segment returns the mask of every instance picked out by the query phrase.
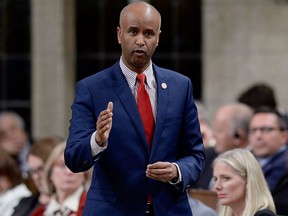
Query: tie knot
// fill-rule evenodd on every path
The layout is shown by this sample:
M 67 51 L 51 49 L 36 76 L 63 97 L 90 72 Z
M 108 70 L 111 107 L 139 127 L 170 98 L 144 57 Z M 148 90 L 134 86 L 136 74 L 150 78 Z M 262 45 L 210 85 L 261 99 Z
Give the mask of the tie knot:
M 140 73 L 142 74 L 137 74 L 137 80 L 141 83 L 139 84 L 144 84 L 145 78 L 146 78 L 145 74 L 144 74 Z

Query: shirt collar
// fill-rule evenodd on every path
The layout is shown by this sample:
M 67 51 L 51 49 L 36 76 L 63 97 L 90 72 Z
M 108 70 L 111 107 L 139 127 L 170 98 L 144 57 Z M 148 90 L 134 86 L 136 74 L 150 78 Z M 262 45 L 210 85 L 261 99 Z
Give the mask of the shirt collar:
M 265 158 L 258 158 L 258 160 L 260 164 L 262 167 L 264 166 L 271 161 L 274 157 L 278 156 L 278 154 L 279 154 L 286 150 L 287 146 L 285 145 L 281 147 L 280 147 L 278 151 L 274 154 Z
M 77 212 L 78 210 L 80 199 L 82 194 L 84 190 L 84 188 L 82 185 L 81 187 L 77 189 L 74 193 L 67 197 L 62 205 L 60 205 L 56 199 L 55 195 L 52 196 L 50 201 L 45 211 L 45 215 L 53 215 L 54 213 L 62 208 L 67 208 L 74 212 Z
M 130 70 L 124 63 L 122 59 L 123 58 L 121 55 L 120 62 L 120 67 L 128 83 L 130 88 L 132 89 L 135 85 L 136 84 L 136 80 L 137 72 Z M 146 75 L 146 81 L 149 88 L 152 88 L 153 84 L 154 77 L 153 72 L 152 61 L 150 61 L 149 65 L 145 71 L 142 73 Z

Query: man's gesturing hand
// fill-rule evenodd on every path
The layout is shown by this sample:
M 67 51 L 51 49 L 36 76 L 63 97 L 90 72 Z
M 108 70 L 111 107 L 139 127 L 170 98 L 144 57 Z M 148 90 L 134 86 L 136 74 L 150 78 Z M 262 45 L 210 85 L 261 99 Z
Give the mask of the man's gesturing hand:
M 164 182 L 168 182 L 172 180 L 173 179 L 178 178 L 178 172 L 175 164 L 168 162 L 156 162 L 156 163 L 148 165 L 146 171 L 146 176 L 153 179 Z
M 113 107 L 113 103 L 111 102 L 109 102 L 106 109 L 101 112 L 100 113 L 97 120 L 96 124 L 96 128 L 97 132 L 96 135 L 96 142 L 99 146 L 103 146 L 104 143 L 107 142 L 112 126 Z

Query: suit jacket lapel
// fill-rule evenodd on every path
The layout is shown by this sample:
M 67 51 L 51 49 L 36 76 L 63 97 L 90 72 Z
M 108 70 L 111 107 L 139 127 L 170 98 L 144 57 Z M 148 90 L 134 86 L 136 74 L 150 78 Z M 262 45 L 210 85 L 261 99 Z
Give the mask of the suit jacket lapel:
M 149 150 L 147 141 L 146 140 L 146 136 L 144 130 L 144 129 L 140 115 L 138 110 L 137 105 L 132 93 L 119 65 L 117 62 L 114 66 L 113 75 L 113 79 L 114 85 L 113 83 L 115 93 L 118 97 L 131 120 L 135 129 L 138 133 L 141 140 L 144 148 L 147 154 L 148 154 Z
M 166 113 L 168 104 L 169 90 L 169 85 L 167 82 L 166 76 L 161 69 L 154 65 L 154 71 L 156 79 L 157 85 L 157 115 L 155 127 L 152 144 L 152 151 L 150 157 L 151 158 L 156 151 L 159 141 L 161 132 L 162 132 L 163 127 L 165 118 L 166 118 Z M 166 89 L 165 87 L 166 84 Z

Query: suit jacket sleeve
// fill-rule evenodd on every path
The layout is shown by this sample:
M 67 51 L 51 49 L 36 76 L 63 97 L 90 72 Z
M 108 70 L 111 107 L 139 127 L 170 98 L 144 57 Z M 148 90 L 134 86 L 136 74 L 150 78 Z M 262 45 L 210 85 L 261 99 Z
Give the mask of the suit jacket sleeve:
M 92 157 L 90 142 L 91 137 L 93 133 L 96 129 L 96 121 L 93 108 L 92 97 L 88 87 L 87 87 L 85 82 L 81 81 L 77 84 L 76 89 L 75 99 L 71 108 L 72 110 L 72 115 L 71 124 L 69 130 L 70 134 L 74 134 L 73 136 L 69 136 L 65 150 L 65 163 L 73 172 L 77 172 L 86 171 L 92 167 L 94 161 Z
M 187 98 L 184 110 L 184 118 L 180 129 L 179 144 L 180 148 L 179 149 L 179 158 L 175 161 L 179 166 L 182 175 L 182 179 L 183 191 L 188 187 L 195 183 L 199 178 L 205 165 L 204 161 L 205 157 L 203 151 L 203 143 L 198 120 L 197 110 L 194 101 L 192 90 L 192 84 L 190 80 L 188 80 L 187 91 L 187 95 L 186 93 Z

